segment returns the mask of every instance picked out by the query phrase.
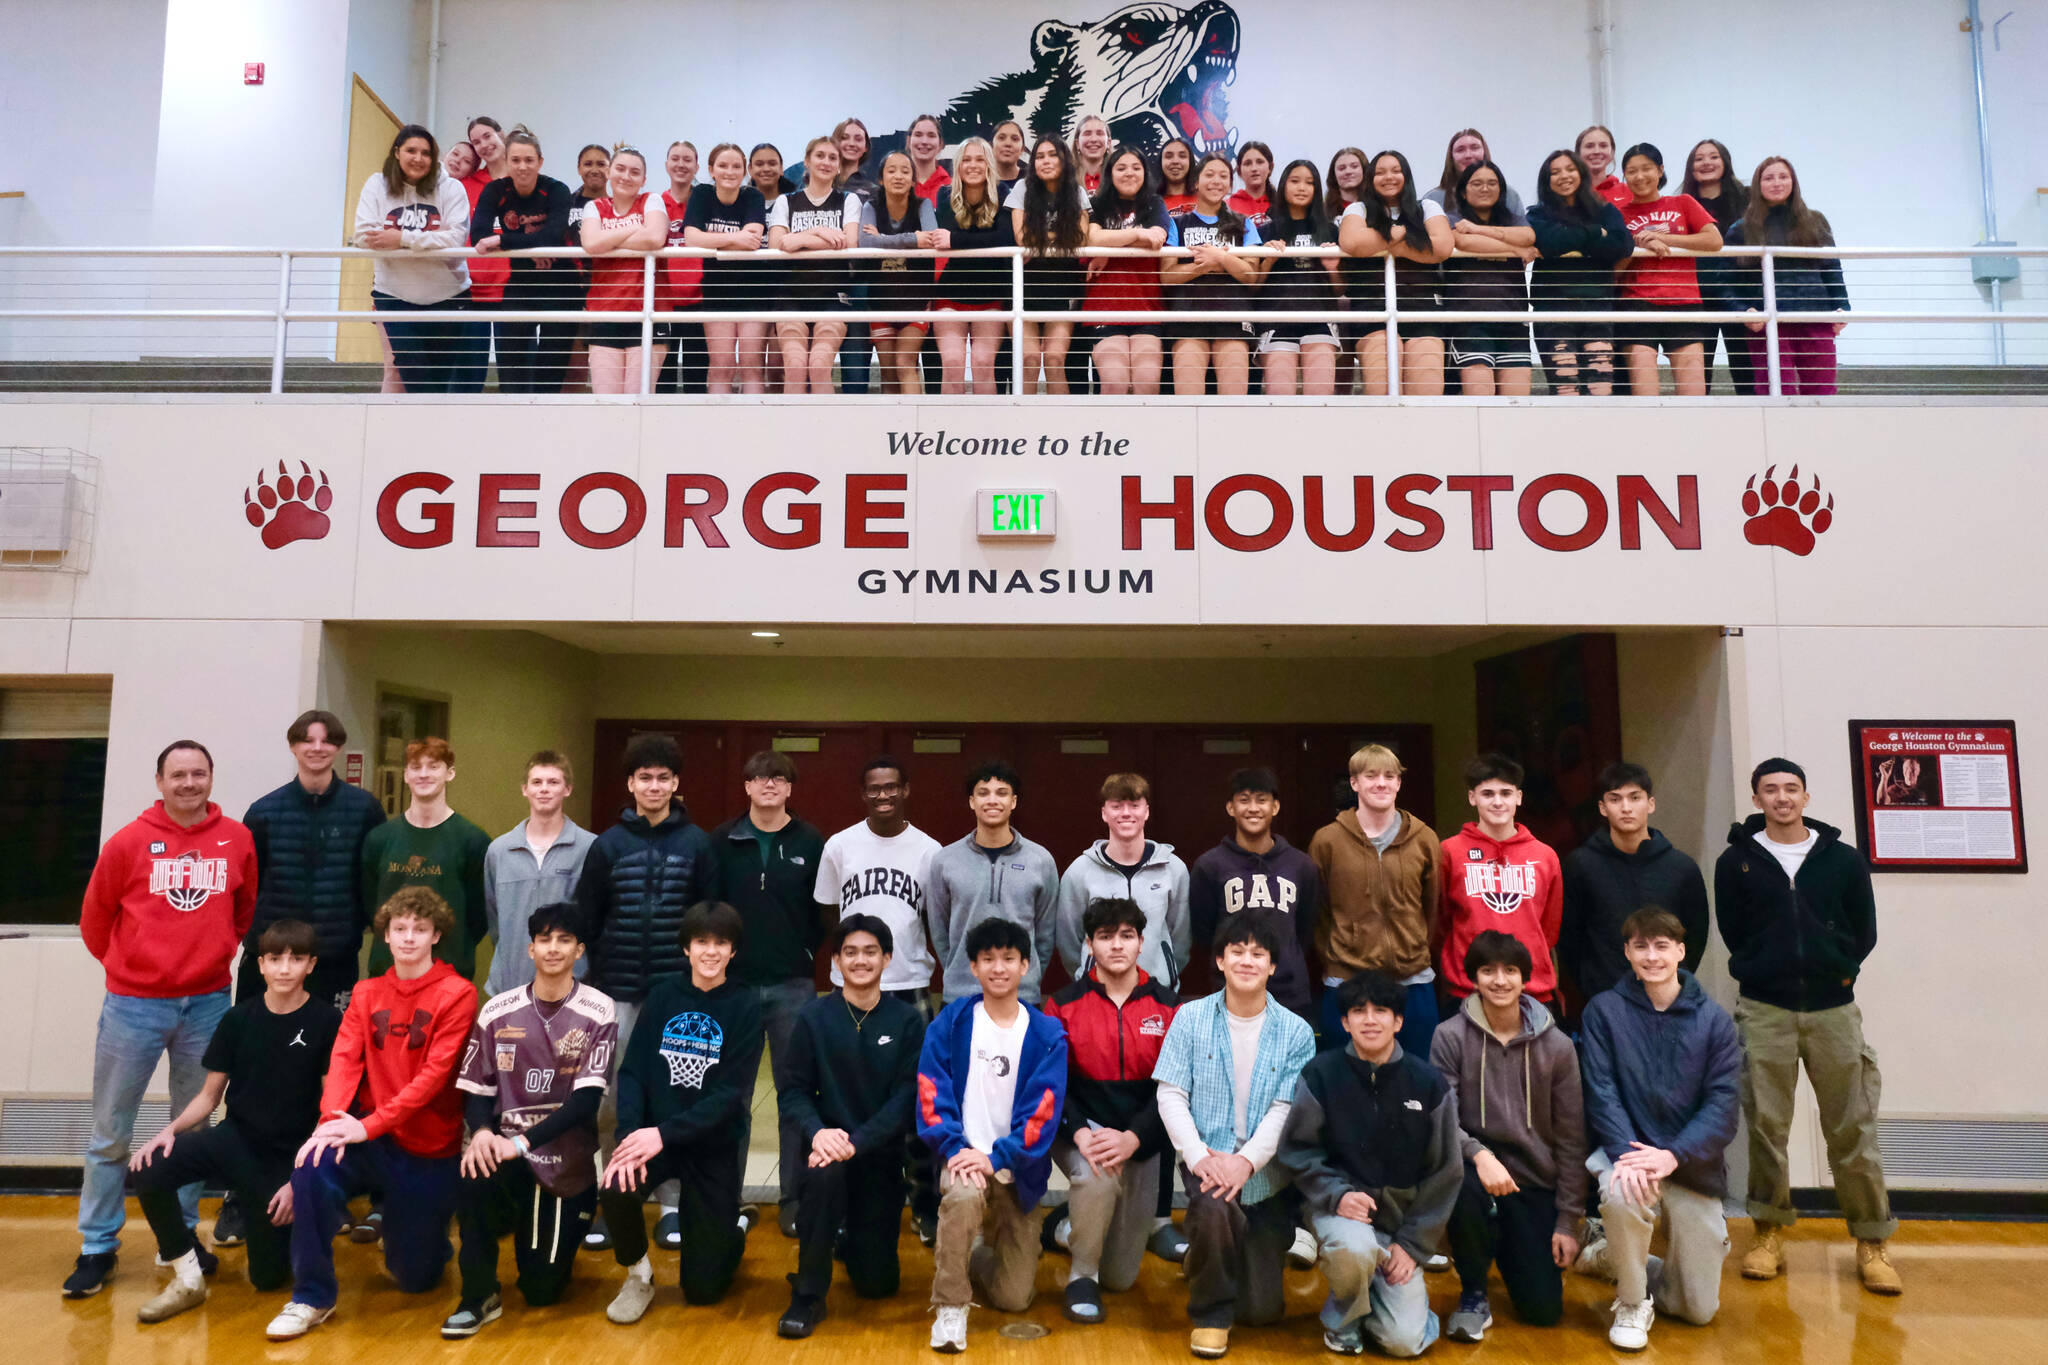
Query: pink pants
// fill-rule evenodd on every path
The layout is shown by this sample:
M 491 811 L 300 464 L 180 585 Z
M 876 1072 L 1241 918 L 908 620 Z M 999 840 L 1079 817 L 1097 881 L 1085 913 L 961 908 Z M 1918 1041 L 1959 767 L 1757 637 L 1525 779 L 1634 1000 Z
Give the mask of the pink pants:
M 1780 390 L 1783 396 L 1830 396 L 1836 394 L 1837 351 L 1833 323 L 1801 323 L 1780 320 L 1779 327 Z M 1750 336 L 1750 347 L 1760 390 L 1768 393 L 1766 369 L 1768 356 L 1767 338 L 1761 332 Z

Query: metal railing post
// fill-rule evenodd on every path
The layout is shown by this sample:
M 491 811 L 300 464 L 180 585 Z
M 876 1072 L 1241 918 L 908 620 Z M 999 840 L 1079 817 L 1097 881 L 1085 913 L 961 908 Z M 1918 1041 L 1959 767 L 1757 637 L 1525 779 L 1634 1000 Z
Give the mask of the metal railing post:
M 1389 254 L 1384 257 L 1384 305 L 1388 315 L 1385 329 L 1388 396 L 1401 397 L 1401 345 L 1396 300 L 1396 270 L 1394 257 Z
M 653 358 L 652 354 L 654 322 L 653 313 L 657 256 L 650 254 L 644 258 L 643 291 L 641 324 L 640 377 L 639 395 L 643 397 L 653 391 Z
M 1025 379 L 1024 344 L 1024 254 L 1020 249 L 1011 257 L 1012 271 L 1011 307 L 1013 311 L 1011 323 L 1012 358 L 1012 392 L 1014 396 L 1023 396 Z
M 292 254 L 288 251 L 280 253 L 280 267 L 270 383 L 271 394 L 282 394 L 284 390 L 285 357 L 287 338 L 287 314 L 289 310 L 292 263 Z
M 1766 357 L 1769 397 L 1782 397 L 1781 344 L 1775 278 L 1775 259 L 1773 251 L 1766 247 L 1761 257 L 1765 322 Z

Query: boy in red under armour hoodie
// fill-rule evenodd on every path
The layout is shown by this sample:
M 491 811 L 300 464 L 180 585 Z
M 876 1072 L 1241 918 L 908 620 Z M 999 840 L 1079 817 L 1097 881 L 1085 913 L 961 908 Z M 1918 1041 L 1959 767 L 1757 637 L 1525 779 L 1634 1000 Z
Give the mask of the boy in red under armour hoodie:
M 292 1178 L 294 1213 L 291 1250 L 295 1289 L 292 1299 L 266 1330 L 272 1341 L 299 1337 L 331 1316 L 338 1295 L 331 1244 L 351 1197 L 374 1188 L 383 1192 L 385 1266 L 404 1292 L 421 1293 L 438 1287 L 453 1250 L 446 1232 L 457 1200 L 464 1105 L 453 1080 L 477 1009 L 475 985 L 432 956 L 434 944 L 454 928 L 453 912 L 440 896 L 425 886 L 408 886 L 387 900 L 375 915 L 374 933 L 392 948 L 394 967 L 356 987 L 337 1036 L 320 1104 L 324 1120 L 299 1152 Z M 368 1113 L 351 1113 L 359 1090 L 367 1096 Z
M 1478 756 L 1464 767 L 1468 798 L 1479 818 L 1443 842 L 1442 899 L 1432 937 L 1439 978 L 1454 999 L 1462 1000 L 1476 989 L 1464 969 L 1465 951 L 1480 932 L 1491 929 L 1511 934 L 1528 948 L 1534 966 L 1525 993 L 1546 1003 L 1554 1002 L 1557 978 L 1554 952 L 1562 927 L 1562 878 L 1558 855 L 1514 819 L 1522 800 L 1523 768 L 1498 752 Z

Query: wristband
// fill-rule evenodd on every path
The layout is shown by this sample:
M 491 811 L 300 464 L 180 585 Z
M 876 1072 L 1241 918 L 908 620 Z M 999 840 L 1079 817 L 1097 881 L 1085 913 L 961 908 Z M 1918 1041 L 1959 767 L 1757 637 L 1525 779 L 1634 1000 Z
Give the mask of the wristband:
M 531 1144 L 526 1135 L 522 1134 L 513 1138 L 513 1145 L 521 1157 L 529 1156 L 531 1149 Z

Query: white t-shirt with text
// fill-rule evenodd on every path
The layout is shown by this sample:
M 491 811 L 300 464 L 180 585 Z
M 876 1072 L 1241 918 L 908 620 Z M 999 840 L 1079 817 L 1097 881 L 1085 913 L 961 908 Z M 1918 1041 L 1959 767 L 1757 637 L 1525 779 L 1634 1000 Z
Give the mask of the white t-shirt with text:
M 855 913 L 874 914 L 890 927 L 894 952 L 879 984 L 883 990 L 928 990 L 935 965 L 928 944 L 924 915 L 928 872 L 932 858 L 940 847 L 936 840 L 910 824 L 890 839 L 877 836 L 864 820 L 829 837 L 823 849 L 813 895 L 820 904 L 837 906 L 842 917 Z M 844 982 L 835 964 L 831 979 L 836 986 Z

